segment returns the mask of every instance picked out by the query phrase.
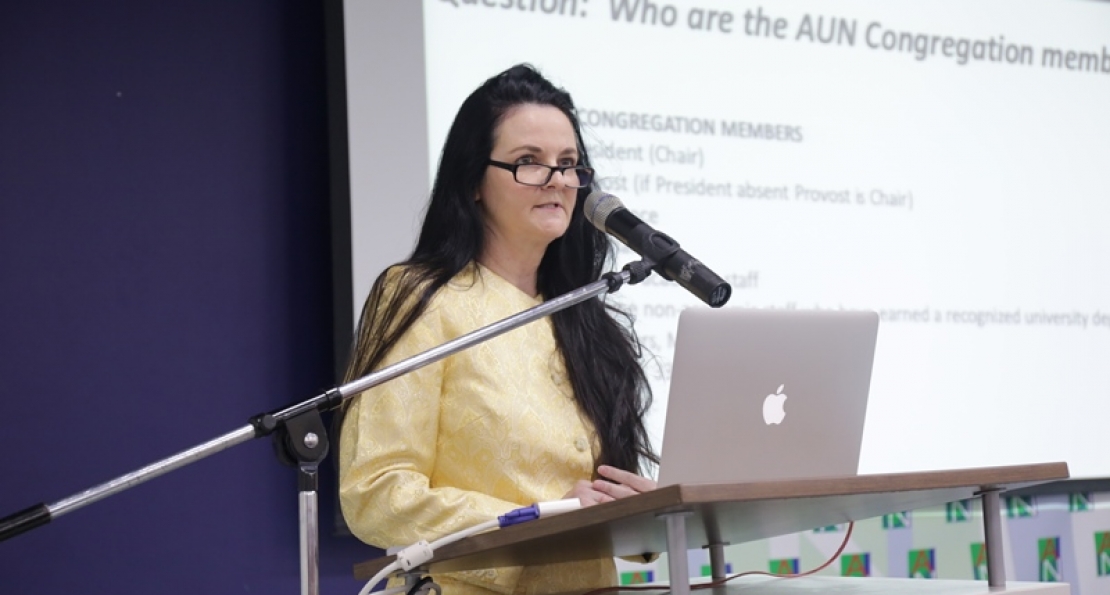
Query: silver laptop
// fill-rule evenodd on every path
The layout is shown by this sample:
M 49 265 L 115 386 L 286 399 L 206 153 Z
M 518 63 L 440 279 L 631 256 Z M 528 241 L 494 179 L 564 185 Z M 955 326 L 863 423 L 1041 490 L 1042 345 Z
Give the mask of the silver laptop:
M 680 316 L 659 470 L 659 486 L 681 483 L 730 483 L 780 479 L 849 476 L 857 473 L 879 319 L 876 312 L 724 309 L 686 309 Z

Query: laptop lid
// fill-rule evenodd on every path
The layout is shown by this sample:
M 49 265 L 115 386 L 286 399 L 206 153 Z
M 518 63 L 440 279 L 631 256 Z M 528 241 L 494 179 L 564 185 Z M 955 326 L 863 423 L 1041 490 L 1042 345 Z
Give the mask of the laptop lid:
M 878 313 L 864 311 L 711 309 L 687 309 L 680 315 L 659 471 L 659 486 L 681 483 L 729 483 L 779 479 L 848 476 L 857 474 L 878 324 Z

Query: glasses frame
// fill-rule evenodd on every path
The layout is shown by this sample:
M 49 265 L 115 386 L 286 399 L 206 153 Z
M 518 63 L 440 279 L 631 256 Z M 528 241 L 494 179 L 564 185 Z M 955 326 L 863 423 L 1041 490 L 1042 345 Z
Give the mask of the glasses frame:
M 527 186 L 540 187 L 547 185 L 551 180 L 556 170 L 563 176 L 566 181 L 565 171 L 570 170 L 576 170 L 581 169 L 588 173 L 589 177 L 589 181 L 581 186 L 566 185 L 572 188 L 582 188 L 587 187 L 592 183 L 595 173 L 594 168 L 582 166 L 580 164 L 568 166 L 551 166 L 544 164 L 537 163 L 519 164 L 513 164 L 490 159 L 487 164 L 496 167 L 512 172 L 514 180 L 518 183 Z M 542 183 L 530 183 L 519 180 L 517 173 L 518 168 L 522 166 L 539 167 L 549 168 L 548 174 Z

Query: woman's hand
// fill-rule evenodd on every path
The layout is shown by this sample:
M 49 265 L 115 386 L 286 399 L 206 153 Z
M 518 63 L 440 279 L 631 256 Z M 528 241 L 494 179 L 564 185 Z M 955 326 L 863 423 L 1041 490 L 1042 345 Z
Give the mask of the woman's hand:
M 596 490 L 593 486 L 594 482 L 585 480 L 578 480 L 575 485 L 564 497 L 564 499 L 577 498 L 580 502 L 582 507 L 586 507 L 614 500 L 614 498 L 606 493 Z
M 613 499 L 628 497 L 656 489 L 656 482 L 652 479 L 610 466 L 603 465 L 598 468 L 598 474 L 605 478 L 596 480 L 592 482 L 593 489 L 609 496 Z
M 604 478 L 591 481 L 579 480 L 571 491 L 566 494 L 565 498 L 578 498 L 584 507 L 631 496 L 656 489 L 656 481 L 611 466 L 603 465 L 598 468 L 598 474 Z

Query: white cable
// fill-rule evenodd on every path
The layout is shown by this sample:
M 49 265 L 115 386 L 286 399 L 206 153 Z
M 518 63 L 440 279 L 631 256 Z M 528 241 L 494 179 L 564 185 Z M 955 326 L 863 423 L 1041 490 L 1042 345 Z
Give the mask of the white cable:
M 498 519 L 494 519 L 475 526 L 462 530 L 439 539 L 429 544 L 423 540 L 405 548 L 397 553 L 397 560 L 388 565 L 380 571 L 360 590 L 359 595 L 370 595 L 374 586 L 394 572 L 401 569 L 408 570 L 424 563 L 432 558 L 432 553 L 438 548 L 482 531 L 496 528 L 500 525 Z M 395 590 L 390 589 L 376 593 L 376 595 L 384 595 Z M 398 588 L 402 592 L 405 588 Z
M 394 572 L 400 567 L 398 562 L 394 561 L 381 570 L 363 586 L 358 595 L 368 595 L 371 593 L 374 586 Z M 381 595 L 384 595 L 388 590 L 381 592 Z
M 581 508 L 581 501 L 577 498 L 570 498 L 554 501 L 550 501 L 540 502 L 536 504 L 537 509 L 541 518 L 555 515 L 576 510 Z
M 419 566 L 432 559 L 434 551 L 443 546 L 465 538 L 480 532 L 534 519 L 543 516 L 559 514 L 580 508 L 582 503 L 576 498 L 571 499 L 538 503 L 530 507 L 514 510 L 508 515 L 467 528 L 438 539 L 430 544 L 424 539 L 398 551 L 396 560 L 382 569 L 360 589 L 359 595 L 370 595 L 374 586 L 394 572 L 401 569 L 408 570 Z M 378 592 L 374 595 L 387 595 L 405 591 L 405 587 L 395 587 Z M 517 513 L 520 517 L 513 517 Z
M 480 532 L 500 527 L 498 519 L 493 519 L 467 529 L 462 530 L 432 542 L 431 547 L 433 551 L 443 546 Z

